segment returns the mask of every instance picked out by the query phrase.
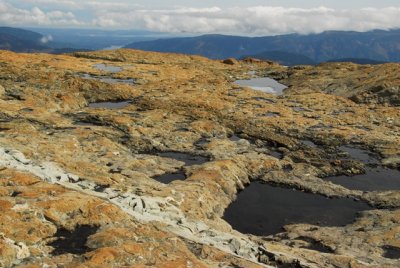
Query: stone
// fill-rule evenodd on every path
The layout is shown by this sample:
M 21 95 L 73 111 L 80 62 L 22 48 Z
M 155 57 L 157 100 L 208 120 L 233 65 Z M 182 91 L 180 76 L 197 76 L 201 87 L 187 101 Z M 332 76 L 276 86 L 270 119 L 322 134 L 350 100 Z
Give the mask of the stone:
M 232 58 L 230 58 L 223 60 L 224 65 L 225 64 L 232 65 L 238 64 L 238 61 L 236 59 Z
M 17 94 L 0 97 L 0 233 L 0 267 L 54 267 L 61 263 L 68 267 L 88 266 L 229 267 L 266 267 L 270 266 L 339 267 L 363 266 L 398 267 L 400 261 L 384 257 L 384 245 L 398 247 L 400 195 L 398 189 L 386 191 L 366 191 L 352 190 L 328 181 L 322 177 L 364 172 L 370 166 L 341 151 L 341 145 L 353 145 L 379 155 L 375 164 L 398 168 L 400 153 L 397 96 L 397 64 L 366 66 L 350 64 L 329 64 L 317 66 L 285 67 L 275 63 L 254 60 L 236 61 L 231 65 L 197 56 L 123 50 L 84 52 L 67 55 L 23 54 L 0 51 L 1 88 L 14 89 Z M 372 207 L 355 218 L 353 223 L 345 226 L 324 226 L 295 223 L 283 226 L 282 232 L 267 237 L 244 234 L 233 229 L 223 218 L 224 212 L 246 186 L 259 179 L 266 182 L 330 197 L 349 197 L 369 203 Z M 291 87 L 282 97 L 235 86 L 233 80 L 247 78 L 250 71 L 278 78 Z M 82 253 L 53 255 L 52 242 L 57 240 L 60 233 L 78 233 L 87 227 L 94 232 L 82 233 Z M 115 62 L 123 69 L 112 76 L 120 81 L 135 80 L 141 83 L 110 83 L 99 78 L 102 72 L 93 67 L 94 63 L 115 66 Z M 87 103 L 130 101 L 130 104 L 119 109 L 91 109 Z M 152 178 L 162 174 L 184 172 L 186 179 L 163 184 Z M 187 165 L 175 155 L 202 156 L 208 160 L 195 165 Z M 317 242 L 329 248 L 329 253 L 310 248 Z M 229 138 L 232 133 L 240 133 L 240 139 L 233 141 Z M 269 112 L 277 113 L 279 117 L 262 116 Z M 158 156 L 169 151 L 166 157 Z

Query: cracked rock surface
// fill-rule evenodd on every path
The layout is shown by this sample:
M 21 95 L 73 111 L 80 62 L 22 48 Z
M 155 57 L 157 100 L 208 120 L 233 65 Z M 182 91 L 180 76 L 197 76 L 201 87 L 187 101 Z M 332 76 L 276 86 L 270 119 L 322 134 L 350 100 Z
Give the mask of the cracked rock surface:
M 100 267 L 399 267 L 400 261 L 396 257 L 400 250 L 400 189 L 366 191 L 348 188 L 325 179 L 331 176 L 351 176 L 365 173 L 368 168 L 381 167 L 396 170 L 400 169 L 400 111 L 397 105 L 397 95 L 382 93 L 387 88 L 397 88 L 398 79 L 392 70 L 400 65 L 390 64 L 377 67 L 333 63 L 322 66 L 291 69 L 268 62 L 237 62 L 226 64 L 196 56 L 154 53 L 131 50 L 115 50 L 68 55 L 20 54 L 0 50 L 0 267 Z M 300 222 L 285 225 L 279 233 L 259 236 L 241 233 L 223 219 L 224 212 L 242 190 L 255 180 L 331 198 L 351 198 L 367 203 L 370 207 L 345 226 L 314 225 Z M 249 72 L 280 77 L 290 86 L 281 97 L 234 85 L 234 80 L 250 78 Z M 343 151 L 341 145 L 369 151 L 376 162 L 366 162 Z M 357 94 L 346 94 L 320 86 L 329 83 L 331 89 L 337 81 L 348 86 L 348 92 L 354 89 Z M 184 178 L 165 184 L 156 180 L 159 175 L 180 173 Z M 352 77 L 374 77 L 373 81 L 368 79 L 352 81 Z M 336 80 L 332 82 L 326 76 L 330 71 Z M 95 66 L 113 66 L 112 71 Z M 383 90 L 372 90 L 380 85 L 384 81 Z M 349 69 L 352 76 L 343 78 Z

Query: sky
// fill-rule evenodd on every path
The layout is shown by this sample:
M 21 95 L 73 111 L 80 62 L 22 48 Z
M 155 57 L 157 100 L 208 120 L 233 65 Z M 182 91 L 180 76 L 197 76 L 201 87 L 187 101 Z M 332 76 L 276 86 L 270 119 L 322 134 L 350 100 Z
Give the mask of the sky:
M 318 33 L 328 30 L 345 30 L 366 31 L 376 29 L 389 29 L 400 28 L 400 0 L 327 0 L 323 1 L 311 0 L 300 1 L 290 0 L 271 1 L 251 0 L 188 1 L 176 0 L 144 0 L 138 1 L 114 0 L 0 0 L 0 25 L 18 27 L 84 28 L 119 29 L 137 29 L 173 33 L 219 33 L 255 36 L 294 33 L 306 34 L 311 33 Z

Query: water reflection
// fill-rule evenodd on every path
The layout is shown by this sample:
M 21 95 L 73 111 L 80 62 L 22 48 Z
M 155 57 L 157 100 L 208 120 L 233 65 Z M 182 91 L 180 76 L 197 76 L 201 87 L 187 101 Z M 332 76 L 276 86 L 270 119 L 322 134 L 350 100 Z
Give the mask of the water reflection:
M 235 83 L 236 84 L 240 86 L 252 88 L 252 89 L 264 92 L 278 95 L 282 95 L 283 94 L 283 90 L 287 88 L 288 87 L 280 83 L 273 79 L 264 77 L 266 78 L 254 78 L 247 80 L 236 80 Z
M 116 66 L 112 66 L 104 64 L 95 64 L 94 67 L 99 70 L 108 72 L 113 73 L 121 72 L 123 69 L 120 67 Z
M 224 219 L 231 224 L 233 228 L 243 233 L 248 233 L 256 235 L 268 235 L 281 232 L 283 225 L 299 223 L 305 223 L 323 226 L 342 226 L 353 222 L 358 212 L 370 208 L 366 203 L 358 202 L 348 198 L 337 198 L 331 199 L 318 195 L 285 188 L 278 187 L 258 182 L 254 182 L 239 194 L 237 200 L 230 205 L 226 210 L 224 215 Z

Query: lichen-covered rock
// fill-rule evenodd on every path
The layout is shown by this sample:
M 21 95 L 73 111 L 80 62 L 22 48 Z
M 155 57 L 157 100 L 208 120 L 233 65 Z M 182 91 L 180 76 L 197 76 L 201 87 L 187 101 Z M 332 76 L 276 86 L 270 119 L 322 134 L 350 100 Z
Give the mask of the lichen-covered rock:
M 291 67 L 285 70 L 269 73 L 291 87 L 288 91 L 300 93 L 309 91 L 314 92 L 324 92 L 346 97 L 357 103 L 386 104 L 396 106 L 400 106 L 400 75 L 398 71 L 398 64 L 363 65 L 359 65 L 351 63 L 324 63 L 315 67 L 307 66 L 303 66 L 303 68 Z
M 54 267 L 62 262 L 65 267 L 258 267 L 282 265 L 295 265 L 303 267 L 399 267 L 399 261 L 385 254 L 385 247 L 398 248 L 400 195 L 398 189 L 383 191 L 368 191 L 354 190 L 330 182 L 322 177 L 338 175 L 354 175 L 364 172 L 371 165 L 350 157 L 339 148 L 349 144 L 373 152 L 377 157 L 377 164 L 399 169 L 400 146 L 400 110 L 396 107 L 397 95 L 387 88 L 397 87 L 396 64 L 377 66 L 361 66 L 350 64 L 330 64 L 313 67 L 285 67 L 267 62 L 253 60 L 239 61 L 232 65 L 196 56 L 154 53 L 131 50 L 115 50 L 66 55 L 20 54 L 0 50 L 0 267 Z M 284 232 L 266 237 L 253 236 L 236 231 L 222 218 L 226 209 L 250 182 L 260 180 L 330 197 L 349 197 L 367 202 L 373 206 L 348 225 L 327 227 L 299 223 L 285 226 Z M 233 85 L 235 79 L 249 78 L 249 71 L 269 74 L 286 79 L 291 86 L 282 97 Z M 96 68 L 96 64 L 121 67 L 121 71 L 112 73 Z M 159 175 L 171 175 L 171 182 L 167 184 L 157 180 Z M 360 96 L 359 105 L 352 101 L 354 95 Z M 68 248 L 67 243 L 74 243 L 75 249 Z

